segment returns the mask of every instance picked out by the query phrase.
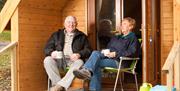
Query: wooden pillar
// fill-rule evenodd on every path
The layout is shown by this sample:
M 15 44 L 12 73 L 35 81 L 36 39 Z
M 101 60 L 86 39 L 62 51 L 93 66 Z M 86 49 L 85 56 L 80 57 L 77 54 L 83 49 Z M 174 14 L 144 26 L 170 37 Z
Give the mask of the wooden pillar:
M 18 74 L 17 76 L 18 68 L 17 70 L 18 66 L 17 61 L 18 60 L 17 47 L 14 47 L 12 51 L 11 52 L 11 91 L 18 91 Z M 19 30 L 18 23 L 18 9 L 16 9 L 11 19 L 11 42 L 17 42 L 18 40 L 18 28 Z
M 180 13 L 179 8 L 180 10 L 180 0 L 174 0 L 173 3 L 174 1 L 173 5 L 174 3 L 173 7 L 174 5 L 174 43 L 177 42 L 178 42 L 179 47 L 180 45 L 180 25 L 179 27 L 180 23 L 180 16 L 179 18 Z M 178 53 L 175 60 L 174 67 L 174 82 L 176 89 L 176 91 L 180 91 L 180 65 L 179 67 L 180 63 L 180 60 L 179 62 L 180 58 L 180 53 Z M 180 47 L 178 50 L 180 51 Z
M 179 67 L 180 63 L 180 60 L 179 62 L 180 58 L 180 54 L 179 52 L 177 56 L 176 56 L 174 68 L 175 69 L 174 72 L 175 73 L 174 82 L 176 89 L 176 91 L 180 91 L 180 65 Z M 180 47 L 179 50 L 180 52 Z M 180 45 L 179 44 L 179 46 L 180 46 Z

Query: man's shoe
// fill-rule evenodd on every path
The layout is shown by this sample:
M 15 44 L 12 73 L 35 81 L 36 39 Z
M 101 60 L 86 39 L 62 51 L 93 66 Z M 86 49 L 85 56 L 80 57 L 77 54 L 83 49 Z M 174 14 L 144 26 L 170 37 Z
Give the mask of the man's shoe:
M 65 88 L 63 86 L 56 84 L 58 85 L 54 86 L 53 91 L 65 91 Z
M 73 73 L 77 78 L 85 80 L 90 80 L 91 76 L 91 72 L 88 70 L 84 68 L 79 70 L 74 70 Z

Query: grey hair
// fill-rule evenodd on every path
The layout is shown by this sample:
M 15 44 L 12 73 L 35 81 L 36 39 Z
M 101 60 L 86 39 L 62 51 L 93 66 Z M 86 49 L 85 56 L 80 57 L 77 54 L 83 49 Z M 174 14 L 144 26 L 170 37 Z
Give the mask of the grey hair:
M 65 22 L 66 22 L 71 19 L 75 21 L 77 24 L 77 20 L 75 16 L 68 16 L 65 18 Z

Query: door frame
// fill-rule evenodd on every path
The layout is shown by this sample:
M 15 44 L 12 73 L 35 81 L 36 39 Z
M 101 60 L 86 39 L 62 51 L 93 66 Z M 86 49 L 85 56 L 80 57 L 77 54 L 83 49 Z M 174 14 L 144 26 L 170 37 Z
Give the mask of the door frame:
M 142 8 L 142 19 L 141 32 L 142 32 L 141 36 L 143 41 L 142 42 L 143 45 L 142 50 L 142 70 L 143 68 L 142 73 L 143 82 L 149 82 L 148 79 L 148 78 L 152 76 L 147 75 L 150 73 L 148 73 L 149 71 L 148 67 L 149 67 L 147 63 L 148 63 L 149 60 L 147 59 L 149 54 L 147 52 L 147 46 L 148 42 L 147 31 L 148 31 L 147 26 L 147 9 L 150 9 L 147 6 L 147 0 L 141 0 Z M 89 39 L 94 50 L 95 48 L 96 50 L 96 44 L 97 46 L 96 41 L 97 43 L 96 38 L 96 23 L 95 4 L 95 0 L 88 0 L 87 2 L 88 10 L 87 14 L 88 18 L 87 21 L 88 19 L 88 25 L 87 23 L 88 28 L 87 30 Z M 123 0 L 115 0 L 116 8 L 116 30 L 119 30 L 119 26 L 123 17 L 122 15 L 123 13 Z M 150 7 L 152 14 L 152 15 L 156 16 L 156 12 L 154 6 L 157 6 L 155 2 L 157 0 L 148 0 L 148 2 L 151 2 L 153 7 L 151 9 Z M 158 17 L 152 17 L 152 20 L 150 21 L 157 22 L 156 19 Z M 151 83 L 157 83 L 158 76 L 156 76 L 155 80 Z M 152 24 L 152 29 L 155 29 L 157 24 L 153 25 Z M 157 73 L 158 72 L 157 67 L 158 69 L 157 64 L 155 69 Z M 158 56 L 158 52 L 155 52 L 155 55 Z M 155 41 L 155 46 L 157 46 L 157 41 Z M 153 60 L 157 60 L 157 56 L 156 58 Z M 157 50 L 157 48 L 154 49 Z M 156 36 L 155 38 L 157 39 Z

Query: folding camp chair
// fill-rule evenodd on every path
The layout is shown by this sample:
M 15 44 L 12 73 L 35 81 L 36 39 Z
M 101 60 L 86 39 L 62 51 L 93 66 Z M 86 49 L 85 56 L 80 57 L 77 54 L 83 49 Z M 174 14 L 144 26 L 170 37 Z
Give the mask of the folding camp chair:
M 106 67 L 105 66 L 104 71 L 112 73 L 117 73 L 116 78 L 115 84 L 114 87 L 114 91 L 116 91 L 117 84 L 118 80 L 120 80 L 121 90 L 123 91 L 124 90 L 123 87 L 122 82 L 122 78 L 120 74 L 119 76 L 120 72 L 123 73 L 129 73 L 134 75 L 136 86 L 136 90 L 138 91 L 138 85 L 137 78 L 136 74 L 137 74 L 135 71 L 137 63 L 140 58 L 138 57 L 134 58 L 126 57 L 120 57 L 119 67 L 118 68 Z M 131 63 L 129 67 L 125 68 L 121 68 L 123 60 L 124 61 L 131 61 Z M 142 39 L 138 39 L 138 40 L 140 44 L 140 48 L 138 49 L 141 49 L 142 45 L 141 42 L 142 44 Z M 138 52 L 139 54 L 137 55 L 140 55 L 140 52 L 141 50 L 138 50 Z
M 137 91 L 138 91 L 138 85 L 137 78 L 135 70 L 137 62 L 138 62 L 139 58 L 134 58 L 124 57 L 120 57 L 119 67 L 117 68 L 106 67 L 103 69 L 107 72 L 116 72 L 117 73 L 116 78 L 116 79 L 114 87 L 114 91 L 116 91 L 116 87 L 117 87 L 118 80 L 120 80 L 121 90 L 123 91 L 124 89 L 123 88 L 121 75 L 119 75 L 120 73 L 121 72 L 133 74 L 135 78 L 136 87 Z M 121 66 L 122 62 L 123 61 L 132 61 L 130 65 L 130 67 L 126 68 L 121 68 L 122 64 Z

